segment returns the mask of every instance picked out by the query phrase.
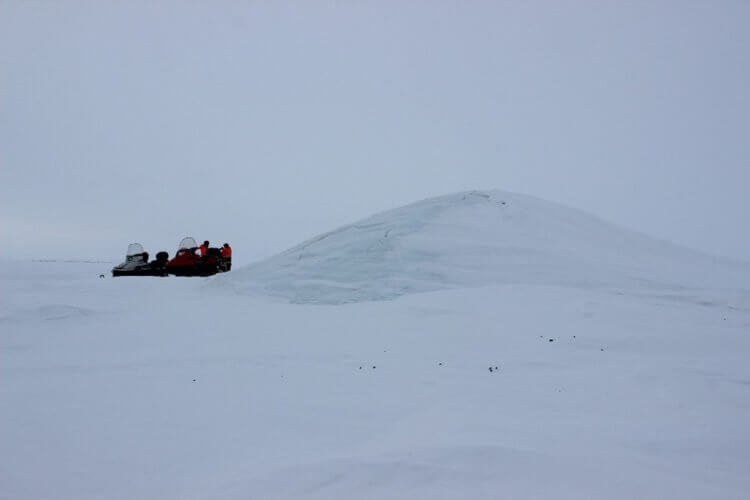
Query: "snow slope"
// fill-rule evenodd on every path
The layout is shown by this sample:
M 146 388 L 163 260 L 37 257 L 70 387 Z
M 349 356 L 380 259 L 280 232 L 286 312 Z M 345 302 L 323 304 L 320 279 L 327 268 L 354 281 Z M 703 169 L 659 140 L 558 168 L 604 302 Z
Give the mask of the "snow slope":
M 209 279 L 147 278 L 98 278 L 110 266 L 98 264 L 0 261 L 0 500 L 242 499 L 614 499 L 745 500 L 750 489 L 750 334 L 750 294 L 742 265 L 725 263 L 631 233 L 580 213 L 526 197 L 494 192 L 445 196 L 386 213 L 318 238 L 258 265 Z M 353 303 L 328 307 L 290 302 Z
M 224 279 L 242 292 L 276 295 L 298 303 L 343 303 L 394 298 L 406 294 L 464 287 L 474 287 L 498 284 L 539 284 L 584 287 L 642 287 L 679 288 L 685 286 L 720 287 L 750 285 L 750 276 L 747 269 L 624 229 L 579 211 L 531 197 L 499 191 L 473 191 L 434 198 L 379 214 L 312 239 L 268 260 L 238 270 Z

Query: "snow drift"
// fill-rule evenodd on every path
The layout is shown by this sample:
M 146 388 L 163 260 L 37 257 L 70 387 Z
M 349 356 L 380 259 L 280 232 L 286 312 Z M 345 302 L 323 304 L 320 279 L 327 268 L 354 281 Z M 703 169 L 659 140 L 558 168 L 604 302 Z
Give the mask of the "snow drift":
M 99 279 L 109 264 L 0 261 L 0 444 L 0 497 L 22 500 L 238 499 L 416 499 L 497 498 L 745 500 L 750 487 L 749 393 L 750 293 L 746 290 L 710 290 L 705 287 L 742 282 L 743 266 L 725 263 L 624 230 L 579 212 L 531 198 L 497 192 L 472 192 L 432 199 L 375 216 L 313 239 L 274 258 L 209 280 L 151 279 Z M 339 307 L 308 307 L 284 302 L 340 303 L 448 288 L 454 289 Z M 227 283 L 259 296 L 220 293 Z
M 748 285 L 748 272 L 742 266 L 711 257 L 628 230 L 577 210 L 528 196 L 498 191 L 471 191 L 433 198 L 381 213 L 314 238 L 269 259 L 243 268 L 225 279 L 241 292 L 268 294 L 299 303 L 342 303 L 393 298 L 407 294 L 462 287 L 475 287 L 499 284 L 539 284 L 581 287 L 621 287 L 678 288 L 684 286 L 715 287 Z

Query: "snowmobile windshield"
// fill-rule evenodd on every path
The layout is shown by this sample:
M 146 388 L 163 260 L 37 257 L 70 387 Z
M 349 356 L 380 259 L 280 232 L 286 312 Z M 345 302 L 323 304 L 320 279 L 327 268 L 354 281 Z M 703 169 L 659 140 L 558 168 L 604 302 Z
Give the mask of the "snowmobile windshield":
M 194 238 L 190 237 L 187 237 L 183 238 L 179 245 L 178 250 L 181 249 L 186 249 L 197 248 L 198 246 Z
M 126 257 L 130 257 L 136 255 L 144 253 L 144 250 L 141 244 L 137 243 L 132 243 L 128 245 L 128 247 Z

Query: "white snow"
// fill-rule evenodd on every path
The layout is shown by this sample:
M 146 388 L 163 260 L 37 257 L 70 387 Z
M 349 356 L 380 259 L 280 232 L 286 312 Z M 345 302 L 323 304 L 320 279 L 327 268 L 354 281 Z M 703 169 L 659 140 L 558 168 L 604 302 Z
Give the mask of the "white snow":
M 379 214 L 312 239 L 275 257 L 237 271 L 226 279 L 241 292 L 277 295 L 295 302 L 310 303 L 342 303 L 393 298 L 406 294 L 461 287 L 473 287 L 497 284 L 539 284 L 572 286 L 584 288 L 611 286 L 677 288 L 687 285 L 724 287 L 750 283 L 750 274 L 745 266 L 734 265 L 627 230 L 576 210 L 531 197 L 499 191 L 473 191 L 434 198 Z
M 746 266 L 707 257 L 618 228 L 590 216 L 531 198 L 496 191 L 436 198 L 379 215 L 311 241 L 260 264 L 209 279 L 163 278 L 98 278 L 108 264 L 0 261 L 0 499 L 456 499 L 460 498 L 569 499 L 745 499 L 750 488 L 750 364 L 750 287 Z

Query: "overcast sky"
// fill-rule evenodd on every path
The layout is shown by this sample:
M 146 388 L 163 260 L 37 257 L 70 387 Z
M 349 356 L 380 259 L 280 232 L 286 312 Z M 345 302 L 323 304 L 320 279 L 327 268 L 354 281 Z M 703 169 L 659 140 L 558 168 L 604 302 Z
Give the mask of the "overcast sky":
M 238 264 L 267 256 L 314 235 L 379 211 L 428 197 L 472 188 L 497 188 L 521 192 L 567 204 L 646 233 L 712 253 L 750 261 L 750 1 L 548 1 L 461 1 L 141 2 L 0 0 L 0 255 L 15 257 L 72 257 L 120 260 L 129 241 L 141 241 L 149 251 L 173 250 L 183 235 L 233 244 Z

